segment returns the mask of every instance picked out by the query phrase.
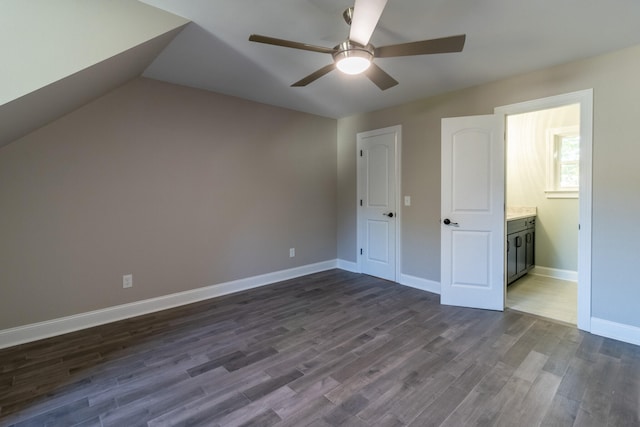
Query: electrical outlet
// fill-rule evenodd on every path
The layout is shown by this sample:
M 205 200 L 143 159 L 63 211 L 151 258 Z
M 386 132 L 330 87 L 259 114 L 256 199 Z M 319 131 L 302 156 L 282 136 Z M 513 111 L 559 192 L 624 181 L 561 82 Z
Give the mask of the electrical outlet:
M 133 278 L 132 274 L 126 274 L 128 275 L 123 275 L 123 282 L 122 284 L 123 288 L 131 288 L 133 285 Z
M 289 251 L 289 257 L 291 258 L 295 257 L 295 248 L 290 248 Z

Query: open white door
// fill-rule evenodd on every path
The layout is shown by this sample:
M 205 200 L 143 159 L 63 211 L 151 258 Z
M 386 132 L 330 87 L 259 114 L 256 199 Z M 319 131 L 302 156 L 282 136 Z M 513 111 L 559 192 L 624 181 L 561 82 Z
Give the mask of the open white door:
M 441 304 L 497 310 L 504 310 L 504 243 L 505 239 L 504 226 L 504 125 L 500 115 L 442 118 L 441 201 Z

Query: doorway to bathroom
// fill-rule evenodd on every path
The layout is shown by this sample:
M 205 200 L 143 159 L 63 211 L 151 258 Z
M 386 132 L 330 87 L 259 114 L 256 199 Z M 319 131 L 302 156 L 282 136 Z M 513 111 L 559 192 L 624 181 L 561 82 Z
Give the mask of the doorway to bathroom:
M 507 290 L 506 307 L 539 315 L 572 324 L 577 324 L 577 295 L 579 200 L 579 146 L 580 104 L 571 105 L 507 116 L 506 129 L 506 193 L 507 247 Z
M 506 307 L 576 325 L 583 329 L 589 330 L 590 305 L 591 131 L 591 91 L 584 91 L 495 109 L 505 117 L 505 162 L 506 244 L 505 248 L 506 280 Z

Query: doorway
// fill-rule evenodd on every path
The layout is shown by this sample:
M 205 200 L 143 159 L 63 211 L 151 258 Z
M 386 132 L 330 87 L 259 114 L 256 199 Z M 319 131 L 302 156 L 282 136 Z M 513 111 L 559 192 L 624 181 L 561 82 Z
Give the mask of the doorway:
M 555 279 L 577 279 L 577 325 L 579 329 L 589 331 L 591 315 L 591 213 L 592 209 L 591 194 L 591 172 L 593 91 L 591 89 L 497 108 L 495 112 L 504 118 L 504 122 L 508 124 L 509 117 L 544 110 L 567 108 L 578 108 L 578 120 L 577 127 L 579 154 L 578 166 L 577 186 L 565 185 L 565 188 L 552 187 L 551 182 L 561 176 L 557 168 L 564 167 L 565 171 L 571 168 L 567 157 L 565 166 L 556 164 L 559 159 L 558 142 L 564 138 L 568 146 L 575 143 L 572 125 L 551 127 L 545 131 L 545 140 L 542 150 L 543 162 L 535 162 L 536 174 L 544 176 L 544 198 L 542 203 L 564 201 L 566 205 L 573 203 L 573 210 L 577 209 L 577 221 L 572 225 L 565 225 L 567 235 L 577 235 L 577 255 L 570 261 L 571 255 L 563 257 L 554 251 L 542 253 L 537 249 L 535 264 L 548 269 L 538 268 L 538 272 L 547 275 L 556 275 Z M 549 235 L 562 234 L 565 230 L 559 231 L 550 216 L 545 226 L 549 226 Z M 507 179 L 507 199 L 510 185 L 512 190 L 517 189 L 517 185 Z M 555 257 L 556 267 L 542 265 Z M 533 177 L 524 175 L 520 181 L 533 181 Z M 536 223 L 536 239 L 538 239 L 538 223 Z M 548 242 L 559 241 L 555 237 Z M 575 273 L 571 274 L 573 266 L 575 265 Z
M 506 196 L 507 284 L 506 307 L 577 325 L 577 292 L 579 204 L 579 173 L 580 103 L 506 116 Z

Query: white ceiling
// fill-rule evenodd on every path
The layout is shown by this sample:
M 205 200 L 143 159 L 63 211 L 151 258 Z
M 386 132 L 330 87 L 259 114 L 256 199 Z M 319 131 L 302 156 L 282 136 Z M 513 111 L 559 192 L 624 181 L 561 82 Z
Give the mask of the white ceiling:
M 145 42 L 134 46 L 118 54 L 96 63 L 34 90 L 9 102 L 0 105 L 0 148 L 46 124 L 84 105 L 139 76 L 143 71 L 172 39 L 181 28 L 176 28 Z
M 111 0 L 107 2 L 92 0 L 79 2 L 75 0 L 0 0 L 0 50 L 2 57 L 0 68 L 0 106 L 69 76 L 177 28 L 184 26 L 189 21 L 135 0 Z
M 292 89 L 289 85 L 332 61 L 329 55 L 248 42 L 251 33 L 332 47 L 347 38 L 348 28 L 340 15 L 355 0 L 142 0 L 84 0 L 0 0 L 0 148 L 16 139 L 140 75 L 334 118 L 370 111 L 570 61 L 640 44 L 640 0 L 389 0 L 371 42 L 379 46 L 466 33 L 467 41 L 463 53 L 379 59 L 375 62 L 401 83 L 383 93 L 364 76 L 347 76 L 334 71 L 306 87 Z
M 35 129 L 60 117 L 140 75 L 187 23 L 185 19 L 134 0 L 89 0 L 80 2 L 76 0 L 0 0 L 0 95 L 0 148 Z
M 364 76 L 347 76 L 334 71 L 306 87 L 292 89 L 291 84 L 332 61 L 330 55 L 249 42 L 248 37 L 252 33 L 331 47 L 344 40 L 349 31 L 341 16 L 344 9 L 354 4 L 352 0 L 142 0 L 147 3 L 184 17 L 192 21 L 144 72 L 144 76 L 330 117 L 341 117 L 382 108 L 449 91 L 493 81 L 521 73 L 640 44 L 640 0 L 541 0 L 529 1 L 505 0 L 389 0 L 371 42 L 377 46 L 462 34 L 468 35 L 464 52 L 424 56 L 377 59 L 376 63 L 401 83 L 383 92 Z

